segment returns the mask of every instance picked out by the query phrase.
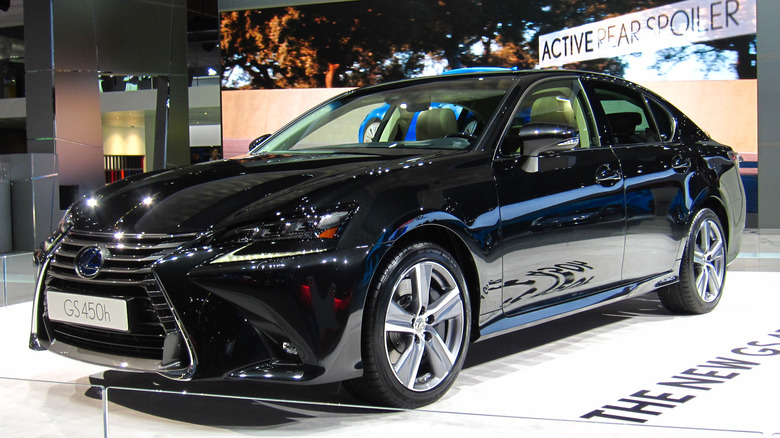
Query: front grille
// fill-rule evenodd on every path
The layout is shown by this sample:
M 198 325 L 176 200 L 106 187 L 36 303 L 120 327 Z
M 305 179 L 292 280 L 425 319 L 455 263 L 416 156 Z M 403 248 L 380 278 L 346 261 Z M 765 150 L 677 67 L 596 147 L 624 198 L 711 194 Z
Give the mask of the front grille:
M 104 233 L 90 233 L 71 230 L 64 238 L 54 253 L 45 277 L 44 297 L 47 291 L 54 291 L 128 300 L 129 332 L 123 332 L 54 321 L 44 318 L 50 340 L 56 340 L 92 351 L 109 354 L 162 361 L 166 337 L 179 335 L 178 329 L 171 306 L 154 276 L 151 267 L 156 261 L 195 239 L 197 234 L 166 235 L 160 234 L 146 234 L 128 235 Z M 86 278 L 78 274 L 76 268 L 76 258 L 83 248 L 98 247 L 103 255 L 103 263 L 98 272 L 93 278 Z

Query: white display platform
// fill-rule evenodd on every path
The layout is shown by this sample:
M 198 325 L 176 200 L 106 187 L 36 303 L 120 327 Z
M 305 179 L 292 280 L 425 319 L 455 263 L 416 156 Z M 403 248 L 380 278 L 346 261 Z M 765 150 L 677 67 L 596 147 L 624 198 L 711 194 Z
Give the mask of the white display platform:
M 0 308 L 0 436 L 109 436 L 113 437 L 188 436 L 408 436 L 637 437 L 715 437 L 780 435 L 777 394 L 780 384 L 780 289 L 780 273 L 729 272 L 723 299 L 714 313 L 696 316 L 674 316 L 665 311 L 653 294 L 471 345 L 464 370 L 449 393 L 437 403 L 415 411 L 397 411 L 351 406 L 360 403 L 333 385 L 313 388 L 231 383 L 170 384 L 163 379 L 136 374 L 111 372 L 49 353 L 27 350 L 31 304 L 27 303 Z M 227 394 L 221 398 L 203 393 Z

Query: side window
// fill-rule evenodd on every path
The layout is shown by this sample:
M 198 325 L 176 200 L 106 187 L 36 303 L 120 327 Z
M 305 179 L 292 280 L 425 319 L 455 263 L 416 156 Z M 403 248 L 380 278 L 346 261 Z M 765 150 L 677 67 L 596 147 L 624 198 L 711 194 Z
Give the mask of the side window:
M 544 82 L 535 86 L 525 95 L 515 111 L 501 151 L 509 154 L 518 152 L 522 142 L 517 140 L 521 128 L 528 125 L 556 125 L 571 128 L 579 134 L 579 143 L 576 148 L 587 148 L 600 145 L 594 125 L 589 105 L 579 81 L 572 79 L 562 79 Z
M 658 142 L 660 138 L 644 100 L 641 94 L 627 88 L 611 86 L 606 84 L 596 84 L 594 90 L 614 137 L 614 141 L 616 145 Z
M 661 141 L 665 142 L 673 140 L 676 123 L 674 116 L 663 106 L 652 99 L 648 99 L 648 104 L 660 135 Z

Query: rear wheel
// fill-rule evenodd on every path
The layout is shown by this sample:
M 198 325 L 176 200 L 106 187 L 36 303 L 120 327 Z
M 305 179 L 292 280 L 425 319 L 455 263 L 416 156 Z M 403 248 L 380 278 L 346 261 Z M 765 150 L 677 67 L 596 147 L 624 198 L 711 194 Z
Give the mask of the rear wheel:
M 470 336 L 470 308 L 464 278 L 456 261 L 445 250 L 431 243 L 415 243 L 397 250 L 378 274 L 365 308 L 362 336 L 363 378 L 344 383 L 349 391 L 380 404 L 404 408 L 414 408 L 428 404 L 438 399 L 450 388 L 463 364 Z
M 722 226 L 718 217 L 712 210 L 706 208 L 699 211 L 694 218 L 681 262 L 679 283 L 670 286 L 658 293 L 663 305 L 668 309 L 675 312 L 701 314 L 709 312 L 716 307 L 721 297 L 724 285 L 726 272 L 726 243 Z

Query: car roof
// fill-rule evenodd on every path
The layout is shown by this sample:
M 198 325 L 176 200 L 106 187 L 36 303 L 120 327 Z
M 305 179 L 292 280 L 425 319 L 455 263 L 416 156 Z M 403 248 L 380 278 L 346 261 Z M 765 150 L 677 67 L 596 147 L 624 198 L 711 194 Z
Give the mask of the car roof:
M 495 68 L 476 67 L 453 70 L 446 74 L 434 75 L 403 79 L 357 88 L 334 98 L 334 100 L 348 95 L 369 94 L 416 84 L 442 82 L 466 78 L 510 77 L 527 78 L 533 81 L 549 78 L 575 76 L 585 79 L 597 79 L 643 92 L 662 102 L 675 112 L 676 116 L 686 116 L 682 112 L 664 98 L 656 93 L 637 83 L 608 74 L 590 71 L 563 69 L 532 69 L 518 70 Z
M 673 106 L 661 96 L 656 93 L 637 83 L 609 74 L 590 71 L 567 69 L 534 69 L 518 70 L 494 68 L 493 69 L 483 68 L 462 68 L 464 69 L 453 70 L 442 75 L 421 77 L 409 80 L 433 78 L 434 82 L 437 77 L 443 80 L 453 78 L 505 76 L 538 77 L 538 79 L 565 76 L 578 76 L 584 79 L 597 79 L 634 89 L 647 93 L 663 101 L 667 104 Z
M 535 69 L 517 70 L 498 68 L 475 67 L 473 68 L 465 68 L 448 71 L 438 75 L 423 76 L 417 77 L 385 82 L 378 84 L 359 88 L 355 90 L 372 90 L 386 88 L 392 88 L 408 84 L 454 80 L 459 78 L 478 77 L 494 77 L 507 76 L 530 77 L 538 76 L 539 78 L 571 75 L 578 76 L 585 78 L 597 78 L 626 86 L 638 88 L 646 91 L 650 91 L 640 85 L 630 81 L 608 74 L 589 71 L 562 69 Z

